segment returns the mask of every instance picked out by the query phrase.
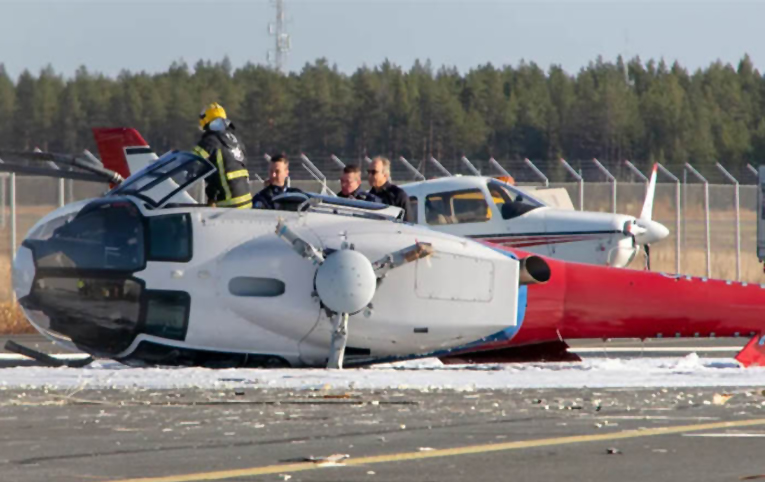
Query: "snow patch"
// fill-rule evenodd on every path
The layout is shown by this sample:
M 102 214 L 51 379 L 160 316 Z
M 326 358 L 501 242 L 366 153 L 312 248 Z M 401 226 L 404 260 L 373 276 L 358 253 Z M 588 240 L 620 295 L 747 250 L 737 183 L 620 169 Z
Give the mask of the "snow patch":
M 732 358 L 701 358 L 694 353 L 682 358 L 624 358 L 618 359 L 590 358 L 578 363 L 491 364 L 477 365 L 444 365 L 437 358 L 395 363 L 359 369 L 334 370 L 312 369 L 234 369 L 218 370 L 199 368 L 133 368 L 109 361 L 98 361 L 85 368 L 70 368 L 20 367 L 0 369 L 0 389 L 17 388 L 40 388 L 67 389 L 80 387 L 93 388 L 198 388 L 202 389 L 238 387 L 304 389 L 451 389 L 457 390 L 539 388 L 681 387 L 752 386 L 765 384 L 765 367 L 743 368 Z

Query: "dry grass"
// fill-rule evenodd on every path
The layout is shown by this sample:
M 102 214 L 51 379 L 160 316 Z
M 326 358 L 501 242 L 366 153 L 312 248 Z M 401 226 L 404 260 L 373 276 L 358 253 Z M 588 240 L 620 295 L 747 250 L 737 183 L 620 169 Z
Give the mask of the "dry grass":
M 13 301 L 12 285 L 11 280 L 11 264 L 7 255 L 0 258 L 0 291 L 0 300 L 5 300 L 0 302 L 0 335 L 9 334 L 34 333 L 35 329 L 30 325 L 24 316 L 18 304 Z
M 711 273 L 713 279 L 736 280 L 736 256 L 734 250 L 718 250 L 711 251 Z M 703 247 L 685 248 L 681 254 L 681 273 L 702 277 L 706 277 L 706 251 Z M 765 283 L 765 274 L 763 270 L 763 265 L 758 260 L 755 253 L 745 249 L 741 254 L 741 281 L 752 283 Z M 662 249 L 653 249 L 651 253 L 652 271 L 676 273 L 675 253 L 673 247 L 666 245 L 662 245 Z M 642 256 L 639 256 L 630 267 L 636 269 L 641 269 Z
M 0 303 L 0 335 L 12 334 L 35 333 L 36 331 L 26 319 L 18 305 L 12 301 Z

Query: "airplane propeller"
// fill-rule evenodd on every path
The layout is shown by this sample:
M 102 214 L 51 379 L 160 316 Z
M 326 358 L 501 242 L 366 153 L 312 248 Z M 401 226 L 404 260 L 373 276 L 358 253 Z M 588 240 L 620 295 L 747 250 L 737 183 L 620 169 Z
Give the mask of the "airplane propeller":
M 377 288 L 388 272 L 403 265 L 431 255 L 434 251 L 430 243 L 421 243 L 387 254 L 373 263 L 361 253 L 354 250 L 353 245 L 344 242 L 340 250 L 332 251 L 326 254 L 317 249 L 286 225 L 283 219 L 279 219 L 276 229 L 276 234 L 291 246 L 295 252 L 318 265 L 314 283 L 316 294 L 330 316 L 333 328 L 327 368 L 342 369 L 345 349 L 347 344 L 349 316 L 357 313 L 366 308 L 371 309 L 371 303 Z

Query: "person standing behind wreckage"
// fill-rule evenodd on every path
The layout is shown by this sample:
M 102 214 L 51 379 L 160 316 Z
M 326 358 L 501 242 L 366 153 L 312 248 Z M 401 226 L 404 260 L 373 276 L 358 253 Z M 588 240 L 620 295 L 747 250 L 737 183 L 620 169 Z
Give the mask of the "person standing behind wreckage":
M 249 173 L 246 167 L 246 162 L 244 146 L 233 133 L 234 125 L 227 119 L 225 111 L 222 106 L 216 103 L 212 103 L 200 113 L 199 123 L 203 133 L 199 142 L 193 150 L 196 154 L 212 162 L 217 168 L 217 175 L 208 176 L 205 192 L 208 200 L 208 204 L 220 207 L 245 209 L 252 207 L 252 196 L 249 183 Z
M 405 191 L 390 182 L 390 161 L 384 157 L 378 156 L 373 159 L 367 170 L 368 180 L 370 187 L 370 194 L 380 199 L 382 203 L 398 207 L 404 209 L 404 220 L 410 223 L 414 222 L 414 213 L 409 200 L 408 196 Z
M 341 184 L 341 191 L 336 195 L 341 198 L 352 199 L 373 202 L 382 202 L 381 199 L 361 189 L 361 171 L 359 167 L 354 165 L 348 165 L 343 168 L 343 172 L 340 180 Z
M 289 161 L 286 156 L 280 154 L 272 157 L 270 161 L 269 174 L 269 178 L 267 186 L 255 195 L 253 199 L 253 204 L 255 208 L 262 209 L 274 209 L 275 205 L 273 201 L 274 197 L 287 192 L 303 192 L 298 189 L 287 186 L 287 180 L 289 176 Z

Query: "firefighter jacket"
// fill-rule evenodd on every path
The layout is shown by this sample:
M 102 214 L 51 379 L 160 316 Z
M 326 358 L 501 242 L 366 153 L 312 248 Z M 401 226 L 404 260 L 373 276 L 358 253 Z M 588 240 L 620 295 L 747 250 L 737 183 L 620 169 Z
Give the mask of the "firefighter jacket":
M 212 175 L 207 178 L 206 195 L 209 203 L 213 203 L 219 207 L 242 208 L 252 208 L 252 196 L 249 183 L 249 174 L 246 167 L 244 147 L 229 128 L 221 132 L 206 130 L 193 152 L 213 163 L 217 169 L 217 174 Z

